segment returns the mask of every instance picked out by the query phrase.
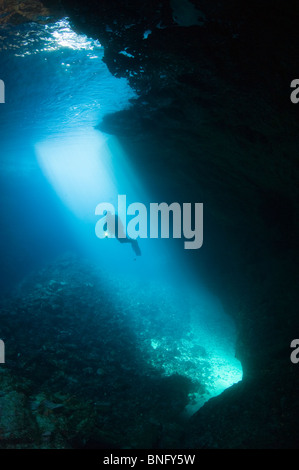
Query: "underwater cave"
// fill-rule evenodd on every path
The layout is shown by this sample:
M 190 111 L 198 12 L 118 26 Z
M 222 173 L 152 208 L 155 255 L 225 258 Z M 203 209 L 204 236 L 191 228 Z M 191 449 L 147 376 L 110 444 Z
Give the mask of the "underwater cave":
M 298 335 L 297 305 L 298 173 L 297 161 L 299 120 L 295 101 L 290 99 L 299 42 L 297 26 L 299 7 L 292 0 L 287 7 L 283 2 L 240 4 L 234 0 L 211 2 L 204 0 L 102 0 L 27 0 L 4 2 L 0 9 L 1 68 L 0 130 L 1 134 L 0 213 L 1 220 L 0 399 L 0 449 L 219 449 L 298 448 L 299 370 L 290 345 Z

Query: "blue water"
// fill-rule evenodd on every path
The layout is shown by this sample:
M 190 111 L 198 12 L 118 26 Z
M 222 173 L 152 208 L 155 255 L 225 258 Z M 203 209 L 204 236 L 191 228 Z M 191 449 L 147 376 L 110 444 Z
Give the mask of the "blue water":
M 137 340 L 141 337 L 152 367 L 162 367 L 166 375 L 178 373 L 206 384 L 205 394 L 195 392 L 187 411 L 192 413 L 208 399 L 242 378 L 241 366 L 235 358 L 235 327 L 231 319 L 224 312 L 220 301 L 205 289 L 203 280 L 195 279 L 185 259 L 171 240 L 140 240 L 142 256 L 136 259 L 130 245 L 122 245 L 115 240 L 98 240 L 95 235 L 95 206 L 102 201 L 116 203 L 118 194 L 126 194 L 129 202 L 156 202 L 155 195 L 148 193 L 144 176 L 137 173 L 115 137 L 103 134 L 94 129 L 105 115 L 127 108 L 135 95 L 125 79 L 118 79 L 112 76 L 102 61 L 103 49 L 98 42 L 73 33 L 66 19 L 53 25 L 27 25 L 4 28 L 1 35 L 5 37 L 1 58 L 0 78 L 6 83 L 6 103 L 0 106 L 1 156 L 0 160 L 1 274 L 2 291 L 9 292 L 28 275 L 42 268 L 60 256 L 70 252 L 99 268 L 99 277 L 111 293 L 117 284 L 127 321 L 135 330 Z M 160 330 L 158 335 L 154 317 L 141 318 L 139 305 L 145 305 L 158 309 Z M 206 354 L 198 354 L 202 347 Z

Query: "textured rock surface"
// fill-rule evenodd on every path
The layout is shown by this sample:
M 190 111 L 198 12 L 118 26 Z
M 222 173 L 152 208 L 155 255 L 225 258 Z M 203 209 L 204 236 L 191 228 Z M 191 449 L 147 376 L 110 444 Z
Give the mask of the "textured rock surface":
M 12 23 L 17 24 L 25 22 L 36 21 L 41 21 L 50 16 L 50 11 L 38 0 L 23 1 L 19 0 L 0 0 L 0 25 Z
M 167 355 L 172 356 L 174 352 L 166 348 L 164 352 L 156 353 L 151 344 L 151 338 L 172 340 L 172 347 L 189 332 L 189 325 L 177 329 L 178 310 L 173 312 L 175 306 L 167 304 L 167 294 L 158 290 L 153 293 L 149 284 L 143 291 L 151 291 L 151 296 L 142 291 L 142 285 L 135 285 L 122 279 L 113 279 L 114 298 L 107 297 L 108 286 L 99 280 L 99 272 L 103 280 L 103 272 L 72 257 L 66 256 L 24 281 L 12 299 L 1 302 L 0 309 L 1 334 L 7 345 L 6 367 L 0 369 L 0 448 L 133 448 L 178 447 L 184 431 L 185 421 L 184 410 L 194 392 L 205 393 L 204 376 L 209 372 L 209 362 L 204 360 L 198 371 L 197 379 L 189 378 L 186 369 L 191 361 L 181 361 L 176 369 L 165 373 L 162 366 L 169 363 Z M 169 321 L 165 324 L 165 309 L 169 315 Z M 182 318 L 186 319 L 186 313 L 182 312 Z M 203 347 L 199 354 L 205 355 Z

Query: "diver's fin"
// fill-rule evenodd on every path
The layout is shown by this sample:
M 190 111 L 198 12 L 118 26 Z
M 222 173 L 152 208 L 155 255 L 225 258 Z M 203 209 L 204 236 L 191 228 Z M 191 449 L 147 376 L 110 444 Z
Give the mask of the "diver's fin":
M 141 251 L 139 246 L 137 240 L 131 240 L 131 244 L 134 251 L 136 255 L 137 256 L 141 256 Z

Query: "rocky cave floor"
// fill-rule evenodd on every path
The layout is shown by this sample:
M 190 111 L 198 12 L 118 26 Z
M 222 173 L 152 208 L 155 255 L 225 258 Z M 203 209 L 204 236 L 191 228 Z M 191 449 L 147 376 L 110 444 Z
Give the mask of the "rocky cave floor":
M 24 280 L 18 287 L 14 296 L 1 302 L 1 335 L 6 345 L 6 364 L 0 368 L 1 391 L 0 396 L 0 448 L 174 448 L 182 446 L 184 430 L 188 418 L 184 410 L 195 398 L 210 394 L 205 384 L 213 378 L 208 355 L 196 339 L 190 327 L 186 306 L 170 298 L 167 289 L 160 286 L 159 291 L 149 284 L 136 291 L 136 286 L 129 283 L 123 287 L 124 281 L 113 279 L 113 291 L 101 282 L 97 272 L 74 257 L 67 256 Z
M 136 287 L 117 280 L 101 281 L 98 268 L 92 270 L 90 265 L 68 255 L 26 279 L 19 285 L 13 297 L 1 301 L 1 334 L 6 346 L 6 363 L 0 367 L 0 448 L 51 448 L 255 448 L 296 447 L 296 419 L 298 415 L 297 380 L 296 370 L 277 379 L 276 363 L 257 381 L 246 380 L 229 388 L 219 396 L 211 399 L 191 418 L 186 414 L 186 408 L 197 396 L 205 397 L 208 393 L 208 383 L 213 379 L 209 354 L 199 343 L 190 328 L 187 306 L 172 301 L 166 288 L 160 292 L 148 284 L 136 295 Z M 108 282 L 113 281 L 113 295 Z

